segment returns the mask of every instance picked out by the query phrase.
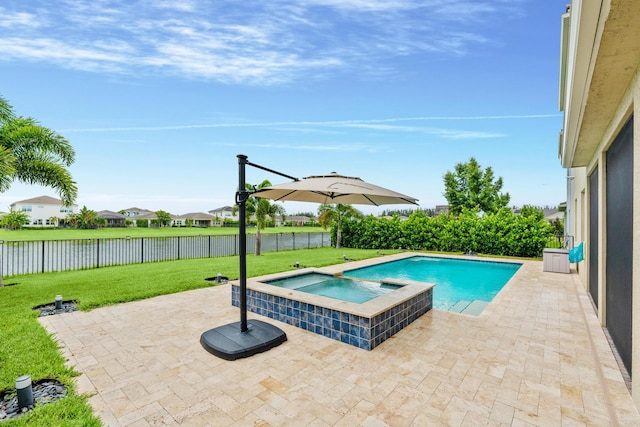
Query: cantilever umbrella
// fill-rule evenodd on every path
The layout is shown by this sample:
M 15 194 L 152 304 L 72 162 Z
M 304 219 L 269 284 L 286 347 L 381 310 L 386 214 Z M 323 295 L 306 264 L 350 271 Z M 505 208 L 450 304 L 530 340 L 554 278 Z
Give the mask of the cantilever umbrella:
M 359 178 L 343 176 L 334 173 L 323 176 L 311 176 L 301 180 L 250 162 L 245 155 L 238 155 L 239 173 L 239 190 L 236 194 L 236 202 L 239 208 L 239 256 L 240 264 L 239 291 L 240 321 L 220 326 L 204 332 L 201 336 L 200 342 L 207 351 L 226 360 L 248 357 L 275 347 L 287 340 L 285 332 L 273 325 L 256 319 L 247 320 L 246 259 L 246 202 L 249 196 L 272 199 L 276 201 L 298 201 L 331 204 L 364 204 L 371 205 L 394 204 L 417 204 L 415 198 L 367 183 Z M 245 173 L 246 164 L 294 180 L 292 182 L 246 192 Z
M 271 199 L 277 201 L 294 201 L 313 202 L 325 204 L 365 204 L 369 205 L 398 204 L 417 204 L 417 199 L 379 186 L 368 183 L 359 178 L 340 175 L 334 172 L 326 175 L 311 176 L 288 183 L 276 185 L 257 190 L 253 196 Z

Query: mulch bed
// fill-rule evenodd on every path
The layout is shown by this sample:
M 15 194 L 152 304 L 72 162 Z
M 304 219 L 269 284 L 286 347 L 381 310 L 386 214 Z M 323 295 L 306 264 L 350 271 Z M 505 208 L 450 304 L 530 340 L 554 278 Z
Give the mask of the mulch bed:
M 72 312 L 77 310 L 78 301 L 73 300 L 69 300 L 65 301 L 62 301 L 62 308 L 57 310 L 54 303 L 46 304 L 33 307 L 34 310 L 38 310 L 40 312 L 40 316 L 47 316 L 51 315 L 67 313 Z
M 34 404 L 27 407 L 19 408 L 16 390 L 10 390 L 0 391 L 0 422 L 11 419 L 14 419 L 32 410 L 37 406 L 55 402 L 65 397 L 67 394 L 66 386 L 60 382 L 54 379 L 42 379 L 32 384 L 32 392 Z

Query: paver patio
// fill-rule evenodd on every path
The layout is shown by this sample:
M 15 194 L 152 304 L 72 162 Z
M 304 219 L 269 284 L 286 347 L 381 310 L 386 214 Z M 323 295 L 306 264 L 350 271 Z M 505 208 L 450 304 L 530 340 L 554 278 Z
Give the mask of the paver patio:
M 640 425 L 640 417 L 625 384 L 613 354 L 577 275 L 542 272 L 542 262 L 526 261 L 518 273 L 478 318 L 434 309 L 370 352 L 282 323 L 249 313 L 249 318 L 258 318 L 273 323 L 285 331 L 289 341 L 269 351 L 246 359 L 226 361 L 207 353 L 198 342 L 203 331 L 239 320 L 239 310 L 231 305 L 229 284 L 93 310 L 39 318 L 41 323 L 59 340 L 69 364 L 82 374 L 78 378 L 78 391 L 92 395 L 88 401 L 107 426 L 181 425 L 196 426 L 284 426 L 369 426 L 494 425 L 527 426 Z

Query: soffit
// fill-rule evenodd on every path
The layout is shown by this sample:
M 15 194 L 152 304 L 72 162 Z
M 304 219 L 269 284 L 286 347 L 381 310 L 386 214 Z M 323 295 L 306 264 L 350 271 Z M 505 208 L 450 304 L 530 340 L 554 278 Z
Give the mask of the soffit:
M 589 163 L 602 139 L 637 70 L 640 60 L 640 7 L 637 0 L 611 0 L 610 11 L 606 20 L 595 60 L 595 65 L 588 91 L 587 101 L 585 106 L 572 166 L 585 166 Z

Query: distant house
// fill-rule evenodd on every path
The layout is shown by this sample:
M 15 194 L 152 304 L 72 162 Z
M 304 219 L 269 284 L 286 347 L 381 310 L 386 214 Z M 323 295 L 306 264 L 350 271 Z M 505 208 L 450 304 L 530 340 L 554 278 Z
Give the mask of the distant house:
M 436 205 L 434 212 L 434 216 L 437 216 L 441 214 L 442 213 L 446 214 L 449 213 L 449 205 Z
M 155 213 L 153 211 L 145 209 L 137 208 L 138 207 L 133 207 L 131 208 L 125 209 L 121 211 L 124 215 L 125 216 L 131 219 L 136 219 L 136 216 L 137 217 L 151 213 Z
M 544 209 L 544 217 L 547 222 L 551 222 L 557 219 L 562 220 L 564 219 L 564 212 L 560 211 L 557 209 Z
M 556 208 L 542 208 L 544 219 L 550 223 L 556 219 L 564 220 L 564 212 L 560 211 Z M 513 213 L 517 215 L 521 213 L 522 208 L 512 208 Z
M 238 215 L 233 215 L 233 208 L 230 206 L 226 206 L 208 211 L 208 213 L 214 217 L 213 223 L 217 225 L 222 225 L 225 220 L 238 221 L 239 219 Z
M 135 222 L 143 220 L 147 222 L 147 227 L 160 227 L 160 224 L 154 224 L 151 222 L 158 219 L 156 212 L 151 211 L 146 212 L 148 213 L 141 214 L 130 218 Z M 171 219 L 168 225 L 171 226 L 179 226 L 184 225 L 184 219 L 177 215 L 169 214 Z
M 70 213 L 78 213 L 78 205 L 74 204 L 70 206 L 65 206 L 61 200 L 47 196 L 42 196 L 15 202 L 10 205 L 10 209 L 14 211 L 22 211 L 29 215 L 30 219 L 28 226 L 57 226 L 59 221 L 65 219 Z
M 311 218 L 307 216 L 299 215 L 293 215 L 289 216 L 286 216 L 285 219 L 286 222 L 291 224 L 295 226 L 302 226 L 307 223 L 315 221 L 314 220 L 314 218 Z M 276 225 L 280 225 L 282 221 L 282 219 L 279 215 L 277 218 L 279 222 L 280 223 Z
M 126 216 L 120 213 L 107 210 L 103 210 L 98 213 L 98 218 L 104 218 L 107 223 L 107 227 L 125 227 L 125 222 L 128 218 Z
M 182 215 L 178 216 L 174 224 L 177 225 L 186 225 L 190 223 L 191 226 L 198 227 L 208 227 L 212 226 L 215 219 L 215 216 L 205 213 L 198 212 L 196 213 L 189 213 Z M 180 223 L 178 224 L 178 220 Z

